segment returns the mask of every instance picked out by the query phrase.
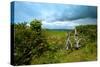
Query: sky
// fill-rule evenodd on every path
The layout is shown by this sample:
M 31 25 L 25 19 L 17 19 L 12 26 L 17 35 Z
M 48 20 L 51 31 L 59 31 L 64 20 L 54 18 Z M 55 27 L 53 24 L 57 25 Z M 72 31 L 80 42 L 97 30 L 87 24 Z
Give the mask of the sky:
M 14 20 L 12 20 L 12 22 L 17 23 L 27 22 L 30 23 L 30 21 L 34 20 L 32 19 L 37 19 L 42 20 L 42 28 L 55 29 L 74 29 L 76 25 L 77 26 L 80 25 L 95 24 L 97 23 L 97 7 L 95 6 L 88 6 L 78 5 L 64 4 L 48 3 L 38 3 L 30 2 L 29 2 L 16 1 L 11 3 L 14 3 L 14 11 L 11 12 L 11 13 L 14 17 L 13 16 Z

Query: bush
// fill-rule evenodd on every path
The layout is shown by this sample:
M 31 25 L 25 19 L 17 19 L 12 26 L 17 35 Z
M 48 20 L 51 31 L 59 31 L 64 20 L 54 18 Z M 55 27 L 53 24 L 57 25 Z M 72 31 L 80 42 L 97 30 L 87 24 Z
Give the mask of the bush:
M 97 41 L 97 33 L 96 35 L 97 31 L 97 26 L 95 25 L 84 25 L 82 26 L 83 25 L 75 27 L 77 28 L 79 34 L 83 36 L 88 40 L 92 42 Z
M 30 22 L 30 26 L 26 26 L 28 25 L 26 23 L 22 23 L 14 24 L 14 65 L 26 65 L 31 63 L 31 60 L 33 56 L 39 57 L 41 54 L 47 50 L 47 44 L 45 43 L 47 43 L 45 38 L 43 34 L 42 33 L 41 25 L 41 21 L 37 20 L 32 20 L 34 21 Z

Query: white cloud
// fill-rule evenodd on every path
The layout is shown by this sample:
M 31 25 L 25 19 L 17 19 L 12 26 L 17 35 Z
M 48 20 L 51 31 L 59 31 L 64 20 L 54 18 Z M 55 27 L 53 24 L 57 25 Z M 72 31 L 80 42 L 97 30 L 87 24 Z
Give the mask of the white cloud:
M 60 21 L 50 22 L 42 21 L 42 26 L 43 28 L 56 29 L 74 29 L 75 26 L 79 24 L 74 23 L 71 21 Z
M 52 22 L 42 21 L 42 28 L 55 29 L 74 29 L 76 27 L 74 26 L 83 25 L 92 24 L 96 24 L 96 19 L 90 18 L 82 18 L 84 19 L 80 19 L 71 21 L 56 21 Z

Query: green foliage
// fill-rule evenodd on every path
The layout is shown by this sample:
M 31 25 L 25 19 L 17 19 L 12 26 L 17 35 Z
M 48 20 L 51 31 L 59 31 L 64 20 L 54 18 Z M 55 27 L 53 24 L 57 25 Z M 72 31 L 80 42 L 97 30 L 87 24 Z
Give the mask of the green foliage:
M 77 28 L 79 34 L 82 35 L 87 38 L 88 41 L 88 39 L 92 42 L 93 41 L 97 41 L 97 33 L 96 35 L 97 31 L 97 26 L 95 25 L 84 25 L 82 26 L 83 25 L 75 27 Z
M 76 62 L 89 61 L 93 61 L 97 59 L 97 45 L 96 40 L 93 40 L 94 38 L 96 39 L 96 26 L 94 25 L 83 25 L 85 26 L 80 26 L 76 27 L 77 29 L 79 38 L 82 38 L 80 42 L 81 48 L 78 50 L 72 49 L 74 50 L 65 50 L 65 46 L 67 37 L 67 32 L 69 32 L 69 31 L 52 30 L 47 30 L 43 31 L 45 32 L 46 39 L 48 43 L 49 46 L 47 47 L 49 48 L 48 51 L 44 52 L 39 58 L 33 58 L 33 61 L 32 59 L 31 64 L 44 64 L 57 63 L 61 63 L 72 62 Z M 71 32 L 70 30 L 71 35 L 70 38 L 72 42 L 73 46 L 74 44 L 74 38 L 73 40 L 74 36 L 74 30 L 72 30 Z M 91 36 L 94 35 L 94 37 Z M 93 31 L 90 31 L 91 30 Z
M 30 24 L 31 27 L 30 28 L 36 32 L 41 32 L 41 25 L 40 21 L 35 19 L 36 20 L 33 20 Z
M 27 26 L 26 23 L 24 23 L 14 24 L 14 58 L 15 56 L 14 61 L 14 65 L 23 65 L 30 64 L 30 62 L 33 56 L 39 57 L 37 56 L 39 56 L 44 52 L 47 50 L 47 46 L 45 38 L 43 34 L 42 35 L 41 22 L 37 20 L 33 20 L 30 24 L 30 26 Z

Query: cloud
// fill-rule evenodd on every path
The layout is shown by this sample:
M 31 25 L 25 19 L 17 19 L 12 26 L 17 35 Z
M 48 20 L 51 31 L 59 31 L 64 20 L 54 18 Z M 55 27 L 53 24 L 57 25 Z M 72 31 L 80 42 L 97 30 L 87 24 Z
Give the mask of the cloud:
M 96 25 L 97 23 L 97 19 L 95 18 L 80 18 L 82 19 L 78 19 L 73 21 L 74 23 L 78 23 L 80 25 L 85 25 L 89 24 Z
M 42 24 L 42 28 L 53 29 L 74 29 L 74 26 L 78 24 L 72 23 L 69 21 L 57 21 L 50 23 L 49 23 L 45 21 L 43 21 Z
M 63 4 L 44 3 L 39 3 L 27 2 L 23 2 L 15 1 L 15 10 L 14 12 L 15 16 L 14 14 L 15 18 L 14 17 L 15 21 L 16 22 L 31 21 L 29 20 L 36 18 L 34 19 L 39 19 L 44 21 L 44 20 L 49 22 L 54 21 L 60 21 L 71 20 L 75 20 L 77 19 L 90 17 L 91 18 L 97 18 L 97 7 L 93 6 L 87 6 L 77 5 Z
M 64 16 L 62 16 L 62 19 L 73 20 L 77 20 L 77 19 L 90 17 L 91 18 L 97 18 L 97 8 L 93 6 L 86 6 L 74 5 L 70 5 L 66 7 L 70 7 L 68 9 L 66 8 L 63 13 Z
M 96 21 L 97 23 L 96 19 L 88 18 L 85 18 L 76 20 L 68 21 L 59 21 L 49 22 L 49 23 L 45 21 L 42 21 L 42 28 L 53 29 L 74 29 L 76 26 L 81 25 L 85 25 L 89 24 L 96 25 Z

